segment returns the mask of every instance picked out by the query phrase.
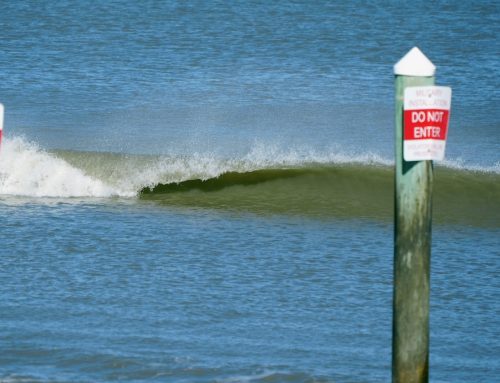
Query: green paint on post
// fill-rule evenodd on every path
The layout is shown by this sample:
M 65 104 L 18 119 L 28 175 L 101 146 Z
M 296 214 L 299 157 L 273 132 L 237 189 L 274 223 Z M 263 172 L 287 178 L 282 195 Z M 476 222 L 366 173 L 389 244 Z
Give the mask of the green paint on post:
M 395 115 L 396 127 L 395 211 L 394 280 L 392 380 L 395 383 L 417 383 L 428 382 L 429 370 L 429 316 L 432 203 L 433 170 L 432 161 L 424 161 L 408 162 L 403 160 L 403 97 L 405 87 L 433 85 L 435 67 L 417 48 L 413 49 L 394 66 L 395 78 L 396 107 Z

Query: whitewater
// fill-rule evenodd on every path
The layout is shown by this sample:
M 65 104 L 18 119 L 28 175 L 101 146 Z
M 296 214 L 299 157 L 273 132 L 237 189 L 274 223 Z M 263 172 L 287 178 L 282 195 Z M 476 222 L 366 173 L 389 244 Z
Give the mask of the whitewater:
M 315 166 L 361 165 L 387 168 L 393 165 L 393 161 L 371 153 L 362 154 L 342 153 L 318 153 L 311 150 L 290 149 L 284 150 L 274 146 L 256 145 L 247 153 L 235 158 L 223 158 L 214 153 L 194 153 L 188 156 L 175 156 L 131 155 L 111 153 L 64 151 L 46 151 L 35 143 L 20 137 L 4 139 L 0 153 L 0 195 L 32 197 L 57 197 L 61 198 L 78 197 L 137 197 L 144 188 L 151 188 L 159 184 L 175 184 L 190 180 L 198 180 L 205 181 L 231 172 L 246 173 L 267 169 L 279 169 L 304 168 Z M 500 174 L 500 163 L 490 166 L 470 165 L 464 166 L 462 160 L 444 160 L 441 166 L 466 172 L 489 174 Z
M 72 382 L 279 383 L 374 383 L 390 381 L 392 325 L 394 233 L 394 64 L 415 45 L 437 66 L 435 84 L 453 88 L 445 161 L 434 161 L 429 372 L 431 383 L 498 381 L 500 325 L 499 233 L 500 223 L 500 127 L 499 4 L 493 0 L 428 2 L 234 1 L 42 1 L 2 2 L 0 17 L 0 102 L 6 107 L 0 159 L 0 382 L 68 383 Z

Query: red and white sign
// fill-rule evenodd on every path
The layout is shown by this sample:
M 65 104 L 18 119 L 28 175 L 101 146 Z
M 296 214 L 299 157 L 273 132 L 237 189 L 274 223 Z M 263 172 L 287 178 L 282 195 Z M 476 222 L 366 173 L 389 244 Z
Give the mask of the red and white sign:
M 3 121 L 4 111 L 4 107 L 1 103 L 0 106 L 0 144 L 2 139 Z
M 419 87 L 407 87 L 404 92 L 404 117 L 403 140 L 403 157 L 405 161 L 436 160 L 442 160 L 444 156 L 448 128 L 449 114 L 451 102 L 451 88 L 440 86 L 421 86 Z

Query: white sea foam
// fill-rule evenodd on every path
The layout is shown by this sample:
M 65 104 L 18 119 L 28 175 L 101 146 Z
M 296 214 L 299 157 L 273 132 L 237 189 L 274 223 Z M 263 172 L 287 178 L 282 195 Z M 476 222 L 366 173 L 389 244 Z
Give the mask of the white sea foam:
M 73 167 L 63 160 L 56 157 L 39 148 L 36 144 L 28 142 L 20 137 L 4 140 L 0 152 L 0 195 L 9 195 L 39 197 L 108 197 L 121 194 L 119 190 L 115 190 L 100 180 L 88 176 L 81 170 Z
M 188 180 L 197 179 L 205 180 L 217 177 L 228 172 L 249 172 L 261 169 L 303 167 L 310 165 L 346 164 L 390 165 L 391 161 L 371 153 L 361 154 L 340 154 L 333 151 L 325 153 L 318 153 L 311 149 L 299 148 L 290 148 L 284 149 L 277 146 L 257 144 L 246 153 L 239 157 L 229 158 L 220 157 L 213 153 L 194 153 L 188 156 L 172 157 L 167 156 L 161 157 L 152 163 L 128 167 L 127 174 L 116 182 L 120 189 L 139 190 L 146 186 L 153 186 L 159 184 L 176 183 Z
M 262 371 L 264 372 L 248 375 L 238 375 L 216 380 L 217 382 L 224 383 L 250 383 L 269 380 L 270 381 L 276 380 L 280 378 L 284 380 L 289 376 L 291 381 L 293 378 L 293 374 L 289 373 L 269 370 Z M 299 377 L 304 379 L 304 376 L 300 374 Z
M 463 159 L 457 158 L 455 159 L 448 159 L 440 162 L 441 165 L 448 168 L 459 170 L 463 170 L 476 172 L 481 173 L 500 174 L 500 161 L 497 162 L 489 166 L 484 166 L 466 163 Z
M 194 153 L 187 156 L 127 156 L 113 161 L 107 155 L 95 156 L 91 162 L 92 153 L 84 154 L 74 161 L 65 160 L 59 155 L 44 150 L 37 145 L 19 137 L 5 139 L 0 150 L 0 195 L 11 195 L 33 197 L 135 197 L 143 187 L 151 187 L 161 183 L 175 183 L 195 179 L 207 180 L 228 172 L 246 172 L 269 168 L 301 167 L 315 165 L 346 164 L 355 164 L 377 166 L 391 166 L 394 162 L 375 153 L 346 153 L 336 148 L 320 152 L 305 148 L 285 148 L 275 145 L 255 144 L 246 154 L 232 158 L 222 158 L 213 153 Z M 500 174 L 500 162 L 490 167 L 469 165 L 460 160 L 449 160 L 438 163 L 442 166 L 455 169 Z
M 278 145 L 270 145 L 262 143 L 256 143 L 248 153 L 242 158 L 246 163 L 256 168 L 274 167 L 281 166 L 285 167 L 298 166 L 304 166 L 312 164 L 351 164 L 380 165 L 387 166 L 392 165 L 392 161 L 372 152 L 366 152 L 362 153 L 354 152 L 347 152 L 337 147 L 333 147 L 321 152 L 305 147 L 292 147 L 284 148 Z

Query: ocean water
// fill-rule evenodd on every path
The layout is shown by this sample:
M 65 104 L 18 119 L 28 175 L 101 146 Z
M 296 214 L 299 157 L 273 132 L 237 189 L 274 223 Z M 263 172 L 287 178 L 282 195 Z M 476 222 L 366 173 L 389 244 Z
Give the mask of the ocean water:
M 500 262 L 500 113 L 499 108 L 500 6 L 494 1 L 391 2 L 263 1 L 143 1 L 62 1 L 1 2 L 0 7 L 0 102 L 6 106 L 0 162 L 0 382 L 388 382 L 391 378 L 393 227 L 394 85 L 392 65 L 416 45 L 437 65 L 436 83 L 454 89 L 446 160 L 435 163 L 431 291 L 430 382 L 496 382 L 500 373 Z

